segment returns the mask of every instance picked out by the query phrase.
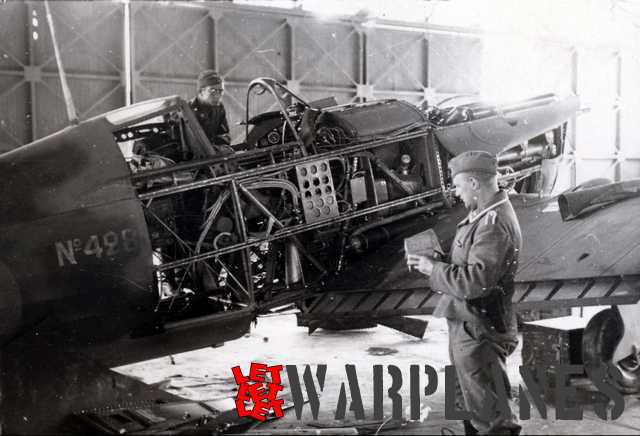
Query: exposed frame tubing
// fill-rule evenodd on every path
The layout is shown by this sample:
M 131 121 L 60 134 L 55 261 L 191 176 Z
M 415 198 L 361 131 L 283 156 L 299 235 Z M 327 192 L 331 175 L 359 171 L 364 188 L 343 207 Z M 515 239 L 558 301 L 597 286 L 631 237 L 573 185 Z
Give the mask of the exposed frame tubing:
M 296 129 L 287 112 L 286 108 L 283 104 L 275 89 L 276 86 L 283 89 L 288 93 L 307 107 L 310 107 L 304 100 L 288 89 L 279 83 L 271 79 L 261 77 L 251 81 L 248 87 L 246 100 L 245 119 L 245 139 L 248 135 L 249 122 L 250 97 L 252 89 L 257 86 L 262 86 L 264 89 L 269 91 L 277 102 L 281 112 L 293 133 L 297 143 L 300 147 L 303 156 L 309 156 L 300 138 Z
M 250 259 L 249 248 L 252 244 L 247 245 L 248 241 L 247 232 L 239 196 L 237 184 L 235 180 L 230 181 L 231 193 L 236 224 L 241 241 L 242 244 L 247 246 L 241 251 L 244 272 L 246 283 L 246 288 L 249 293 L 249 304 L 254 306 L 255 302 L 253 283 L 253 278 L 251 272 L 251 263 Z M 196 259 L 198 256 L 194 256 Z
M 375 184 L 375 176 L 373 170 L 371 158 L 364 155 L 369 154 L 373 155 L 373 153 L 361 153 L 360 164 L 365 174 L 365 187 L 367 198 L 366 203 L 368 206 L 372 203 L 376 205 L 380 204 L 378 194 Z
M 262 243 L 282 239 L 301 232 L 317 229 L 332 223 L 337 223 L 362 216 L 366 215 L 421 199 L 444 194 L 441 188 L 437 188 L 417 194 L 388 202 L 357 211 L 350 212 L 338 217 L 335 217 L 309 224 L 301 224 L 287 228 L 268 237 L 257 240 L 243 242 L 217 250 L 201 254 L 187 259 L 171 262 L 155 267 L 155 271 L 160 271 L 185 265 L 191 262 L 203 260 L 237 251 L 252 246 L 256 246 Z
M 246 180 L 266 174 L 288 169 L 303 164 L 350 154 L 365 150 L 374 149 L 389 144 L 416 138 L 427 135 L 428 131 L 420 131 L 401 135 L 395 137 L 365 142 L 319 154 L 312 155 L 291 161 L 268 165 L 261 167 L 242 171 L 242 178 Z M 238 173 L 227 174 L 213 179 L 203 180 L 173 187 L 164 188 L 149 192 L 139 194 L 138 199 L 143 200 L 173 194 L 215 185 L 222 184 L 240 177 Z
M 232 273 L 230 268 L 217 256 L 214 260 L 217 262 L 227 271 L 228 275 L 237 285 L 244 293 L 248 298 L 250 294 L 237 277 Z M 231 291 L 239 300 L 243 300 L 243 296 L 239 295 L 236 291 L 232 286 L 227 286 Z M 240 304 L 245 304 L 244 302 Z
M 239 159 L 244 160 L 272 155 L 275 153 L 285 152 L 298 146 L 296 143 L 290 142 L 283 144 L 279 144 L 262 149 L 258 149 L 246 152 L 240 155 L 232 153 L 228 153 L 224 155 L 204 159 L 200 159 L 195 162 L 187 162 L 174 165 L 170 167 L 154 169 L 134 174 L 131 177 L 133 181 L 137 181 L 149 179 L 177 172 L 192 170 L 196 169 L 205 168 L 215 164 L 225 164 L 232 160 Z
M 159 217 L 150 209 L 147 207 L 146 209 L 157 222 L 171 233 L 175 240 L 179 243 L 185 248 L 192 253 L 196 254 L 195 250 L 194 250 L 181 238 Z M 234 275 L 230 271 L 226 266 L 220 259 L 216 257 L 215 260 L 223 266 L 227 270 L 229 275 L 236 283 L 248 298 L 249 293 Z M 230 288 L 233 293 L 241 300 L 243 299 L 243 296 L 236 292 L 235 288 Z M 204 265 L 208 268 L 212 268 L 205 263 Z M 192 264 L 188 264 L 188 268 L 191 268 Z M 193 264 L 195 265 L 199 261 L 194 261 Z M 184 278 L 184 275 L 181 281 L 182 282 Z
M 359 234 L 377 227 L 398 221 L 409 217 L 415 215 L 431 211 L 439 207 L 443 207 L 445 202 L 435 202 L 430 204 L 409 210 L 400 214 L 391 216 L 375 222 L 367 224 L 358 228 L 351 233 L 351 236 L 355 236 Z
M 285 225 L 279 220 L 245 187 L 240 183 L 239 188 L 244 195 L 257 207 L 261 210 L 261 212 L 272 220 L 280 229 L 285 228 Z M 324 275 L 326 270 L 322 264 L 312 255 L 305 249 L 303 245 L 295 235 L 291 236 L 292 241 L 301 252 L 304 255 L 308 258 L 319 271 Z
M 289 191 L 292 197 L 292 199 L 296 207 L 300 207 L 300 195 L 298 189 L 292 183 L 287 180 L 281 179 L 268 179 L 264 180 L 256 181 L 249 183 L 247 183 L 246 186 L 240 185 L 241 190 L 249 189 L 272 188 L 278 188 Z
M 208 215 L 201 233 L 196 244 L 195 251 L 196 254 L 199 253 L 203 242 L 209 232 L 214 221 L 222 207 L 224 203 L 228 198 L 230 194 L 229 190 L 225 190 L 216 200 L 210 211 Z

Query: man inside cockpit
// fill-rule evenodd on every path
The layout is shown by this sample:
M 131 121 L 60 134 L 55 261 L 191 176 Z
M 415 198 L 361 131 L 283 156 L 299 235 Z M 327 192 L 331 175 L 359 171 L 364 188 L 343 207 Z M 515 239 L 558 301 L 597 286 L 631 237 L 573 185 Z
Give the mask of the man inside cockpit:
M 194 111 L 202 127 L 212 144 L 217 145 L 230 145 L 229 128 L 225 108 L 222 102 L 222 96 L 224 92 L 224 82 L 217 72 L 210 70 L 204 70 L 199 74 L 197 82 L 197 96 L 188 103 Z

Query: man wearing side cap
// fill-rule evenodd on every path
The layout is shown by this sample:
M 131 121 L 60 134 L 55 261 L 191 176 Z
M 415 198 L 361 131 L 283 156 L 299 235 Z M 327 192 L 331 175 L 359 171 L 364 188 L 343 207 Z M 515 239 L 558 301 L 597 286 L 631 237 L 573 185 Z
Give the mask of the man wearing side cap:
M 207 136 L 213 145 L 230 145 L 229 130 L 225 108 L 221 101 L 222 96 L 224 92 L 224 84 L 222 79 L 214 70 L 204 70 L 199 74 L 197 82 L 198 92 L 196 97 L 189 102 Z
M 456 194 L 470 211 L 467 217 L 459 223 L 449 257 L 446 262 L 423 256 L 408 255 L 407 264 L 428 276 L 430 288 L 443 294 L 433 315 L 448 320 L 450 360 L 455 367 L 466 411 L 472 412 L 464 422 L 465 434 L 519 434 L 521 429 L 505 398 L 511 398 L 510 385 L 506 371 L 506 359 L 517 347 L 517 324 L 511 300 L 514 289 L 514 278 L 522 242 L 520 227 L 513 208 L 506 193 L 497 187 L 497 161 L 491 154 L 480 151 L 467 151 L 450 160 L 449 164 Z

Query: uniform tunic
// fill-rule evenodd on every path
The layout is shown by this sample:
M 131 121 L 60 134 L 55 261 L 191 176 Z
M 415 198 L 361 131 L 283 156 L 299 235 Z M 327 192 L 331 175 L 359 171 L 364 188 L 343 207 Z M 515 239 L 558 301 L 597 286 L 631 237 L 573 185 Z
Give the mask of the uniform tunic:
M 200 102 L 196 97 L 188 103 L 194 111 L 199 122 L 212 144 L 217 145 L 230 145 L 229 130 L 225 107 L 221 103 L 217 105 L 212 105 Z
M 455 366 L 466 409 L 474 414 L 472 421 L 476 428 L 484 432 L 498 432 L 519 429 L 510 411 L 500 410 L 497 402 L 488 420 L 488 414 L 480 411 L 498 397 L 494 380 L 501 377 L 507 394 L 510 398 L 510 387 L 506 371 L 506 357 L 513 352 L 517 344 L 517 324 L 511 300 L 514 289 L 514 278 L 522 242 L 521 232 L 515 213 L 506 193 L 500 190 L 480 212 L 472 212 L 458 225 L 448 262 L 435 262 L 429 281 L 431 289 L 443 293 L 433 315 L 448 319 L 449 331 L 449 350 L 451 362 Z

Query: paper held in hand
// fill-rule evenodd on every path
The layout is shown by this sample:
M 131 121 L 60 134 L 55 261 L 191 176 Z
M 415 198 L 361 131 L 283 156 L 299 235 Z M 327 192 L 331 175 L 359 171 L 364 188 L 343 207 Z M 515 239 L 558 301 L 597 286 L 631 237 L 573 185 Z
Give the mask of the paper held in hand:
M 437 257 L 439 258 L 443 256 L 443 252 L 438 237 L 433 229 L 429 229 L 404 239 L 404 243 L 405 257 L 409 255 L 414 255 L 427 256 L 432 258 Z

